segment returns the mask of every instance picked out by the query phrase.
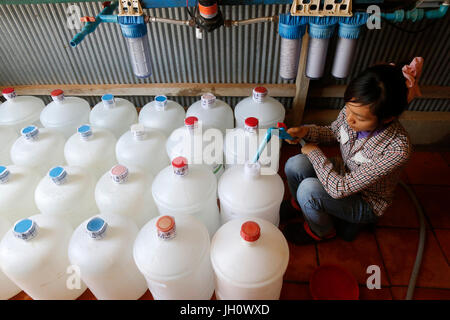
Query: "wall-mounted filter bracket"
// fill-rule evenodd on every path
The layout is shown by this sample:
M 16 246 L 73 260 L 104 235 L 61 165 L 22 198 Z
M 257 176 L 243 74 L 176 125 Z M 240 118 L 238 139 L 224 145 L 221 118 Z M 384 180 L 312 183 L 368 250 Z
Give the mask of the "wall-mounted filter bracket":
M 139 0 L 120 0 L 119 2 L 119 6 L 118 11 L 119 11 L 118 15 L 121 16 L 140 16 L 144 15 L 144 13 L 141 4 Z
M 290 12 L 292 16 L 315 16 L 319 17 L 328 16 L 343 16 L 345 17 L 352 16 L 352 0 L 339 0 L 341 1 L 331 0 L 293 0 Z M 323 5 L 321 2 L 323 1 Z

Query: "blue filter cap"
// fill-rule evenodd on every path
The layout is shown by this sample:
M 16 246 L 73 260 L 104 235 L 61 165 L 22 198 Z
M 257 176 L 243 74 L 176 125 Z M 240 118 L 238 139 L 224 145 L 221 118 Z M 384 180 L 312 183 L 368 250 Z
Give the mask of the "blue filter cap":
M 337 25 L 338 19 L 334 17 L 316 17 L 309 20 L 309 28 L 308 32 L 310 36 L 310 37 L 320 39 L 327 39 L 332 37 L 334 30 L 336 23 Z
M 126 38 L 140 38 L 146 35 L 147 35 L 147 25 L 145 24 L 120 24 L 123 36 Z
M 279 19 L 278 32 L 281 37 L 287 39 L 299 39 L 304 35 L 308 21 L 308 17 L 292 16 L 289 14 L 280 14 Z
M 369 15 L 366 13 L 356 13 L 351 17 L 339 18 L 339 29 L 338 33 L 339 37 L 349 39 L 358 39 L 360 32 L 360 27 L 366 23 L 368 19 Z

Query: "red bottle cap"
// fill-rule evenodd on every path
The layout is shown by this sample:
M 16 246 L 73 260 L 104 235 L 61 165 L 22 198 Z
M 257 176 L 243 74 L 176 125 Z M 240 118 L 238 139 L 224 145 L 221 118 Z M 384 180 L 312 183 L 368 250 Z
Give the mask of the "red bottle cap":
M 188 163 L 186 158 L 184 157 L 176 157 L 172 162 L 172 166 L 175 168 L 182 168 L 186 166 L 187 166 Z
M 62 94 L 63 94 L 63 90 L 59 89 L 55 89 L 57 90 L 53 90 L 51 93 L 51 96 L 54 97 L 56 97 Z
M 249 242 L 253 242 L 259 239 L 260 235 L 260 228 L 258 224 L 256 222 L 252 221 L 246 221 L 248 222 L 243 223 L 241 227 L 241 231 L 240 234 L 241 236 L 244 240 Z
M 169 216 L 162 216 L 157 220 L 156 225 L 158 231 L 166 233 L 171 231 L 175 226 L 175 221 L 173 217 Z
M 185 118 L 185 125 L 188 126 L 193 126 L 197 121 L 198 123 L 198 118 L 194 116 L 189 117 Z
M 258 127 L 259 122 L 257 118 L 253 117 L 249 117 L 245 119 L 245 125 L 249 127 L 254 128 Z
M 8 87 L 10 88 L 6 88 L 2 90 L 2 94 L 10 94 L 14 92 L 15 91 L 14 88 Z
M 254 90 L 255 92 L 260 93 L 262 94 L 267 93 L 267 89 L 264 87 L 256 87 Z

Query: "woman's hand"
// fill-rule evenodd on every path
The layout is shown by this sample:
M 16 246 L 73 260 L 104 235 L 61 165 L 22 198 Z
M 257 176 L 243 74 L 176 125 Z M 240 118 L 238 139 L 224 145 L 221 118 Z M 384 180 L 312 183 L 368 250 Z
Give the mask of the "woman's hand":
M 307 143 L 301 148 L 301 152 L 306 155 L 310 153 L 311 151 L 316 150 L 320 150 L 320 148 L 315 144 L 311 143 Z
M 298 141 L 308 134 L 309 130 L 309 127 L 305 126 L 301 126 L 299 127 L 295 127 L 289 128 L 286 132 L 296 139 L 292 140 L 285 139 L 287 140 L 284 140 L 290 144 L 296 144 L 300 142 Z

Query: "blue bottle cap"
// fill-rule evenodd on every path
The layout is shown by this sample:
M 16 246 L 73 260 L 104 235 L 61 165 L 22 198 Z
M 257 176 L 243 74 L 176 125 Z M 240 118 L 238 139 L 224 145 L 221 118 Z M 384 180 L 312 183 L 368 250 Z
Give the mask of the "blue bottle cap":
M 33 126 L 28 126 L 22 129 L 21 131 L 21 135 L 27 140 L 33 140 L 37 138 L 39 134 L 39 130 L 38 127 L 31 125 Z
M 15 225 L 13 229 L 13 232 L 16 237 L 25 240 L 29 240 L 34 238 L 37 234 L 37 225 L 33 220 L 29 219 L 23 219 L 18 221 Z
M 108 225 L 103 219 L 98 217 L 95 217 L 91 219 L 90 220 L 86 226 L 86 230 L 90 236 L 94 239 L 99 239 L 103 238 L 104 235 L 108 226 Z
M 102 101 L 110 101 L 114 100 L 114 95 L 110 94 L 106 94 L 102 96 Z
M 106 94 L 102 96 L 102 101 L 104 106 L 110 108 L 114 106 L 115 104 L 115 100 L 114 95 L 110 94 Z
M 0 183 L 6 183 L 8 181 L 10 173 L 8 169 L 4 166 L 0 166 Z
M 52 168 L 49 172 L 49 176 L 55 184 L 59 185 L 63 184 L 66 180 L 67 174 L 66 170 L 62 167 L 60 166 Z
M 168 100 L 166 96 L 163 95 L 159 95 L 155 97 L 156 106 L 160 109 L 164 109 L 167 104 Z
M 82 140 L 87 140 L 93 135 L 91 126 L 89 125 L 81 125 L 77 130 L 77 131 L 79 135 Z

